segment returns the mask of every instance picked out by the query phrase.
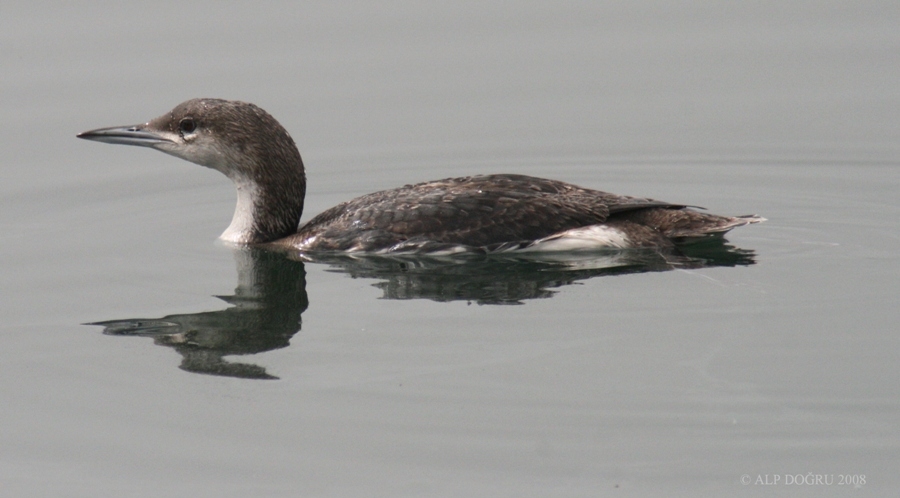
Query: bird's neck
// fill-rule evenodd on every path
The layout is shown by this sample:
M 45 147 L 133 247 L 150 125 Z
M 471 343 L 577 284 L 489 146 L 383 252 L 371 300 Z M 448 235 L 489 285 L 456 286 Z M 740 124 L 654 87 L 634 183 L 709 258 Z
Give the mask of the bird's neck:
M 296 233 L 303 208 L 305 192 L 305 177 L 301 163 L 300 167 L 273 171 L 278 175 L 263 177 L 259 176 L 253 177 L 231 177 L 237 189 L 237 202 L 231 224 L 219 238 L 226 241 L 237 244 L 254 244 L 270 242 Z

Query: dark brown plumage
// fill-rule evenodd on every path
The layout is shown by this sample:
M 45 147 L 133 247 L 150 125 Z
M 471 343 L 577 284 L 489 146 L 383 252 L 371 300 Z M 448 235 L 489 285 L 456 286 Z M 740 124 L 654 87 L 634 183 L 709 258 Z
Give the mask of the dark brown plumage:
M 311 220 L 282 242 L 292 245 L 302 245 L 303 241 L 316 238 L 310 249 L 341 251 L 353 250 L 376 251 L 391 247 L 395 250 L 440 250 L 459 245 L 475 248 L 496 249 L 505 244 L 523 244 L 574 228 L 598 224 L 619 213 L 652 207 L 679 208 L 683 207 L 652 200 L 620 196 L 582 188 L 568 183 L 521 175 L 487 175 L 447 179 L 416 184 L 365 195 L 331 208 Z

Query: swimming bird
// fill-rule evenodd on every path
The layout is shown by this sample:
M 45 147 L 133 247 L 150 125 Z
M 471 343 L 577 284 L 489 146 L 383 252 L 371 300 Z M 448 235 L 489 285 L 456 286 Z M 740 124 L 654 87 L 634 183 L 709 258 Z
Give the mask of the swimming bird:
M 719 236 L 733 228 L 765 220 L 755 215 L 731 217 L 702 213 L 687 205 L 612 194 L 559 181 L 516 174 L 479 175 L 424 182 L 368 194 L 332 207 L 300 226 L 306 188 L 305 168 L 295 142 L 283 126 L 264 110 L 250 103 L 206 98 L 186 100 L 167 113 L 144 124 L 96 129 L 82 133 L 77 138 L 109 143 L 149 147 L 223 173 L 236 185 L 237 203 L 231 224 L 219 238 L 235 244 L 269 244 L 307 252 L 428 253 L 576 250 L 610 248 L 673 248 L 681 244 Z

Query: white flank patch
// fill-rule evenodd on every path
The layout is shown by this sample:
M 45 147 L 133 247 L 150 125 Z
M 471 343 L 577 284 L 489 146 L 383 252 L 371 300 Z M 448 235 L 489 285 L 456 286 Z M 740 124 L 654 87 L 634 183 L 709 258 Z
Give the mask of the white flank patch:
M 433 251 L 426 253 L 430 256 L 449 256 L 471 252 L 471 248 L 464 246 L 455 246 L 449 248 L 436 251 Z
M 515 250 L 515 252 L 545 252 L 594 250 L 606 248 L 628 248 L 632 246 L 625 233 L 620 230 L 603 225 L 593 225 L 565 231 L 537 240 L 526 248 Z

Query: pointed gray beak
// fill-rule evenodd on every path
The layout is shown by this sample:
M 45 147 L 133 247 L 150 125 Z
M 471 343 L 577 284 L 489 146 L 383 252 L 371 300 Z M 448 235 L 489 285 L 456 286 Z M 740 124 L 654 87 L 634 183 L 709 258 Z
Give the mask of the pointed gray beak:
M 159 134 L 146 130 L 144 125 L 134 125 L 130 126 L 110 127 L 83 132 L 77 135 L 77 138 L 113 144 L 118 144 L 153 147 L 158 144 L 165 143 L 173 143 L 171 139 L 166 138 Z

